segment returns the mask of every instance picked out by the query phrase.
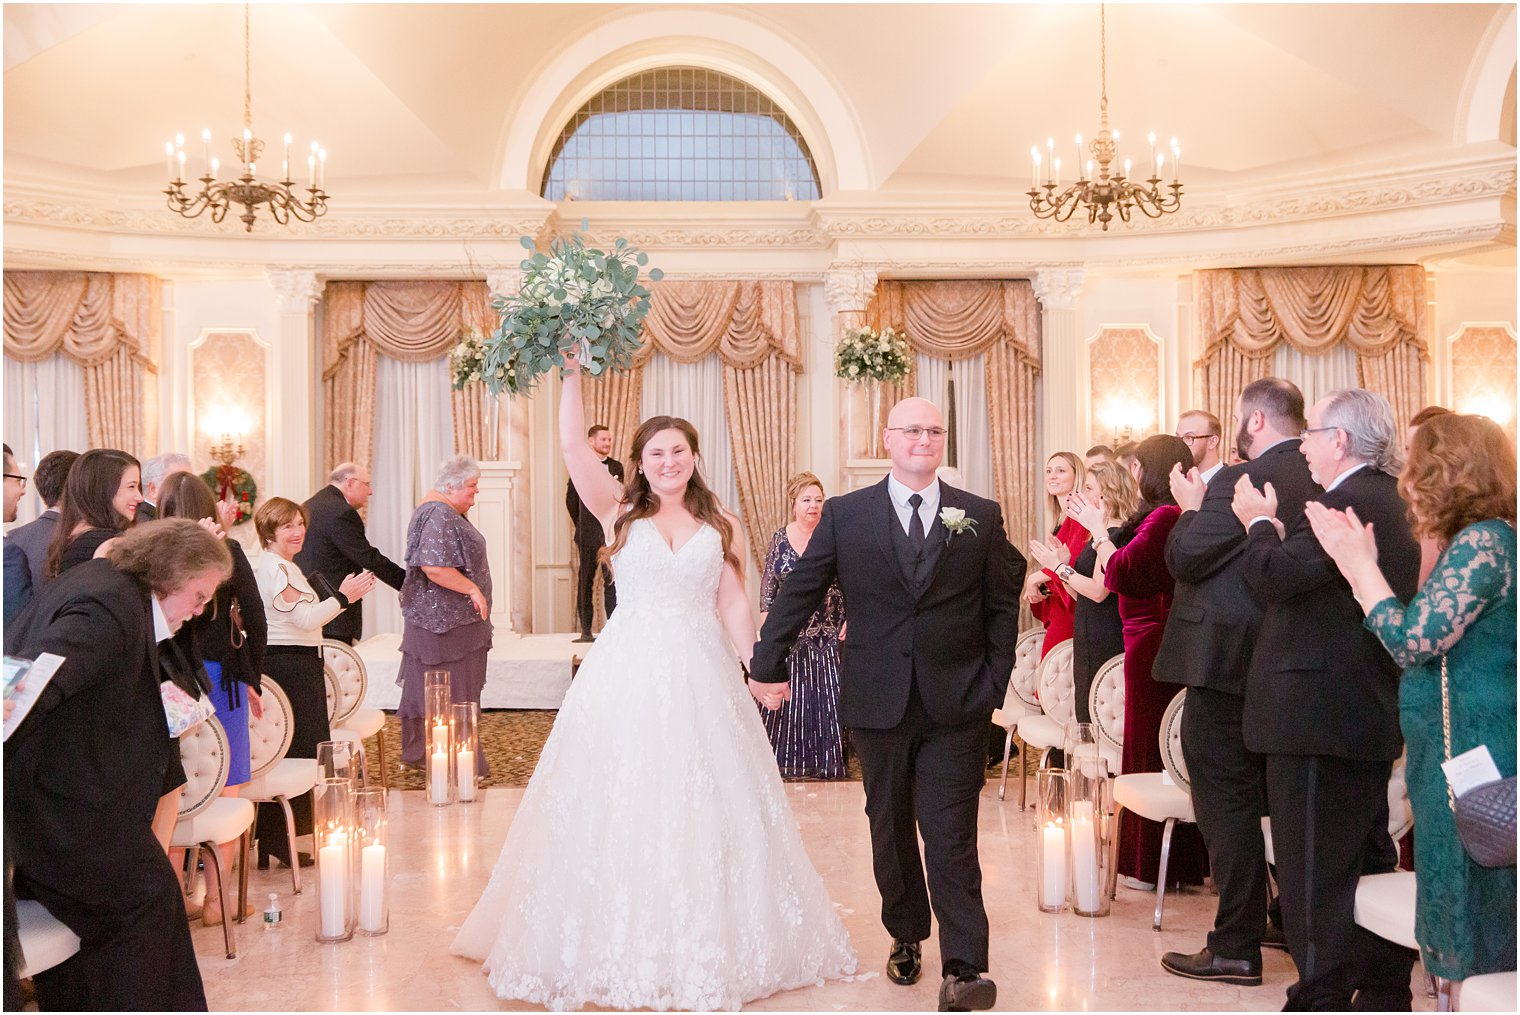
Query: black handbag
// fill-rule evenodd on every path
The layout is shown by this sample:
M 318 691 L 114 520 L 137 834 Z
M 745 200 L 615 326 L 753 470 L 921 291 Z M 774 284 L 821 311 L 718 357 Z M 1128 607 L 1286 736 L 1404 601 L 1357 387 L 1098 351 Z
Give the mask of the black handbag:
M 1457 799 L 1448 782 L 1447 794 L 1458 836 L 1465 851 L 1474 862 L 1486 868 L 1514 867 L 1517 862 L 1517 779 L 1512 776 L 1475 787 Z M 1441 666 L 1442 714 L 1445 757 L 1448 762 L 1452 759 L 1449 683 L 1447 660 L 1443 655 Z

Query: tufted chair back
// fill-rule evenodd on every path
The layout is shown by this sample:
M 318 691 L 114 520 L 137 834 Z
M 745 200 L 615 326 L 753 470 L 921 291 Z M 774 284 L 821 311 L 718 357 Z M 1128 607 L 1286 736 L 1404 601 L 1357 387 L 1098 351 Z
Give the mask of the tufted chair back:
M 331 724 L 339 724 L 350 717 L 362 704 L 367 688 L 367 674 L 361 658 L 353 648 L 346 643 L 325 639 L 322 644 L 324 667 L 328 674 L 329 694 L 335 696 L 329 707 Z
M 1044 713 L 1056 721 L 1061 728 L 1075 721 L 1075 701 L 1073 659 L 1073 643 L 1070 638 L 1053 647 L 1039 664 L 1038 675 L 1039 704 Z
M 288 697 L 280 686 L 266 675 L 262 677 L 261 685 L 262 715 L 256 719 L 249 715 L 250 778 L 256 779 L 266 774 L 283 760 L 291 746 L 293 733 L 293 712 Z
M 178 819 L 183 820 L 199 813 L 217 800 L 225 787 L 229 772 L 229 747 L 226 732 L 217 718 L 211 717 L 188 730 L 179 737 L 181 760 L 187 779 L 179 804 Z
M 1190 793 L 1190 782 L 1181 744 L 1182 715 L 1186 693 L 1186 687 L 1176 694 L 1164 711 L 1158 739 L 1164 768 L 1178 786 Z
M 1095 673 L 1089 694 L 1089 710 L 1092 721 L 1097 729 L 1102 742 L 1116 751 L 1122 751 L 1124 730 L 1125 698 L 1125 687 L 1123 670 L 1124 654 L 1120 653 L 1103 663 Z
M 1043 629 L 1037 628 L 1026 632 L 1017 639 L 1015 661 L 1009 683 L 1009 691 L 1025 706 L 1026 710 L 1038 714 L 1040 710 L 1037 687 L 1037 680 L 1041 648 L 1045 633 Z
M 1388 787 L 1389 823 L 1389 834 L 1396 844 L 1414 825 L 1414 819 L 1408 794 L 1407 777 L 1407 750 L 1394 762 Z

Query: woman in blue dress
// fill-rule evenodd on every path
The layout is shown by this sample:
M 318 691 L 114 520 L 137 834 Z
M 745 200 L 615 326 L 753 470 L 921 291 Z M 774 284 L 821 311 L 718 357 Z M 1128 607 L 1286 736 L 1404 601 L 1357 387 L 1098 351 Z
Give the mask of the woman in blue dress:
M 760 709 L 783 779 L 842 779 L 847 777 L 843 731 L 839 719 L 840 664 L 839 643 L 843 635 L 844 602 L 837 584 L 828 591 L 823 606 L 809 619 L 789 658 L 791 699 L 776 710 Z M 761 575 L 761 625 L 784 580 L 804 552 L 819 521 L 825 497 L 821 481 L 808 471 L 791 478 L 786 489 L 793 520 L 773 533 Z

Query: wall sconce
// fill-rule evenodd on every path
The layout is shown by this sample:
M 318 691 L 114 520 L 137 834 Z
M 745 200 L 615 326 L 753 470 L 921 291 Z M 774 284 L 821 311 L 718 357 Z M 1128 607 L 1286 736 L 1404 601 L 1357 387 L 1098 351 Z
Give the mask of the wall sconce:
M 208 449 L 211 459 L 229 467 L 246 453 L 242 437 L 247 430 L 247 421 L 244 414 L 234 409 L 224 406 L 213 412 L 207 421 L 206 432 L 215 435 Z
M 1153 428 L 1155 420 L 1154 409 L 1133 398 L 1117 397 L 1107 400 L 1098 413 L 1098 419 L 1101 425 L 1110 432 L 1115 443 L 1122 443 L 1133 439 L 1136 434 L 1144 434 Z
M 1480 415 L 1490 419 L 1502 428 L 1508 429 L 1515 417 L 1514 404 L 1502 395 L 1494 393 L 1474 394 L 1464 399 L 1457 405 L 1457 411 L 1464 414 Z

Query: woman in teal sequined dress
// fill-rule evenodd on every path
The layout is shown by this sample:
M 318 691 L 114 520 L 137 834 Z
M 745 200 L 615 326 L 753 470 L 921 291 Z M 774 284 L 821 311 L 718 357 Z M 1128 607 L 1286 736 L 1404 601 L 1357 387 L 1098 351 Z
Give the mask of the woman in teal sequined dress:
M 1442 657 L 1448 669 L 1452 756 L 1486 745 L 1502 778 L 1516 773 L 1516 453 L 1499 427 L 1483 417 L 1450 415 L 1426 421 L 1415 433 L 1400 487 L 1422 536 L 1434 537 L 1443 549 L 1433 571 L 1409 605 L 1402 608 L 1378 570 L 1370 530 L 1351 515 L 1309 505 L 1315 533 L 1352 586 L 1367 615 L 1366 624 L 1405 670 L 1400 685 L 1400 720 L 1408 751 L 1408 786 L 1415 819 L 1416 933 L 1427 972 L 1449 980 L 1516 969 L 1516 867 L 1489 869 L 1477 865 L 1466 854 L 1457 835 L 1441 764 L 1445 759 L 1441 683 Z

